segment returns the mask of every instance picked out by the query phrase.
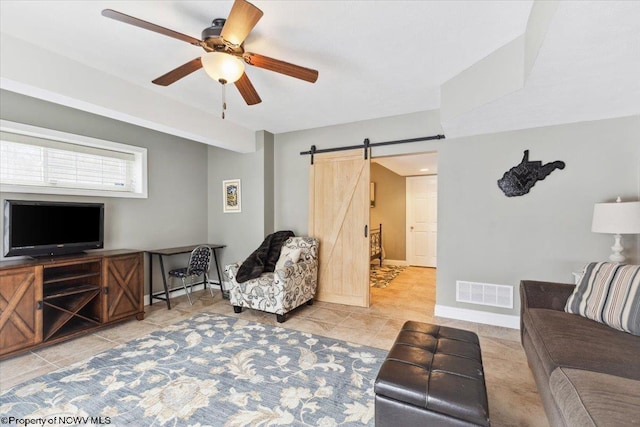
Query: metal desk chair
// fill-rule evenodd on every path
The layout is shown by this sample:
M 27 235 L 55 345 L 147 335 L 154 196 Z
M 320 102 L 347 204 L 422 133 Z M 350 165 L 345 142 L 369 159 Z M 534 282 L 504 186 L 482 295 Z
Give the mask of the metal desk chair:
M 208 246 L 202 245 L 197 247 L 191 252 L 188 267 L 186 267 L 170 270 L 168 274 L 170 278 L 175 277 L 181 278 L 185 292 L 191 305 L 193 305 L 190 294 L 192 290 L 193 283 L 193 278 L 200 276 L 203 276 L 205 287 L 208 282 L 208 276 L 212 255 L 212 249 Z M 192 281 L 190 284 L 190 289 L 188 292 L 186 285 L 185 278 L 190 278 Z M 212 287 L 210 287 L 211 296 L 214 296 Z

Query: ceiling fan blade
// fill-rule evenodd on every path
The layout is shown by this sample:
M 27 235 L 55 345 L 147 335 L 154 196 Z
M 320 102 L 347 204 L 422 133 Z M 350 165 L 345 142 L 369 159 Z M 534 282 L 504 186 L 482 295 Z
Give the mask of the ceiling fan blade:
M 157 78 L 151 82 L 162 86 L 167 86 L 203 67 L 200 56 Z
M 236 87 L 245 101 L 249 105 L 254 105 L 260 103 L 261 99 L 258 94 L 253 85 L 246 74 L 247 73 L 243 73 L 240 79 L 234 83 Z
M 152 31 L 187 42 L 194 45 L 200 45 L 202 41 L 193 37 L 177 32 L 155 24 L 133 17 L 111 9 L 105 9 L 101 12 L 103 16 L 122 22 L 145 29 Z
M 251 65 L 279 73 L 310 82 L 315 83 L 318 77 L 318 71 L 311 69 L 299 66 L 279 60 L 253 53 L 246 53 L 242 56 L 245 62 Z
M 257 7 L 245 0 L 236 0 L 233 5 L 229 15 L 224 25 L 220 35 L 226 41 L 239 46 L 245 39 L 249 33 L 261 18 L 264 13 Z

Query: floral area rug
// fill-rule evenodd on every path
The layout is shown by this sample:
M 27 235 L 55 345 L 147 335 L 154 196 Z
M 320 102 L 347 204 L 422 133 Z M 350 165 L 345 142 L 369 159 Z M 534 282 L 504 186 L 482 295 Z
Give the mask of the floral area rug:
M 41 419 L 39 425 L 59 425 L 62 419 L 68 425 L 161 426 L 266 426 L 283 425 L 306 426 L 349 426 L 374 425 L 374 399 L 373 384 L 380 366 L 386 355 L 385 351 L 286 329 L 213 314 L 199 314 L 187 320 L 127 343 L 83 361 L 19 385 L 0 395 L 0 416 L 18 419 Z
M 402 266 L 390 265 L 385 265 L 381 266 L 372 264 L 370 267 L 370 286 L 378 288 L 386 288 L 392 280 L 398 276 L 406 267 Z

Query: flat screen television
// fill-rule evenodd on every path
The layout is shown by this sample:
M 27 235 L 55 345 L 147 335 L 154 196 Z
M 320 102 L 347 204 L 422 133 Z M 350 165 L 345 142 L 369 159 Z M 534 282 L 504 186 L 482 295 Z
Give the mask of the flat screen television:
M 103 248 L 104 240 L 104 203 L 87 203 L 32 201 L 4 200 L 3 247 L 5 256 L 26 256 L 35 257 L 52 256 L 82 252 L 86 250 Z

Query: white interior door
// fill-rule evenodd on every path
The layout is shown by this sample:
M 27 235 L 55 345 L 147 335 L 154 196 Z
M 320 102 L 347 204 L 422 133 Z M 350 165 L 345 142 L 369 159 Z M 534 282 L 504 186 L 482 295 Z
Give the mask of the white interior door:
M 407 202 L 407 260 L 410 265 L 429 267 L 437 267 L 437 176 L 420 176 L 418 177 L 408 177 L 406 182 Z

